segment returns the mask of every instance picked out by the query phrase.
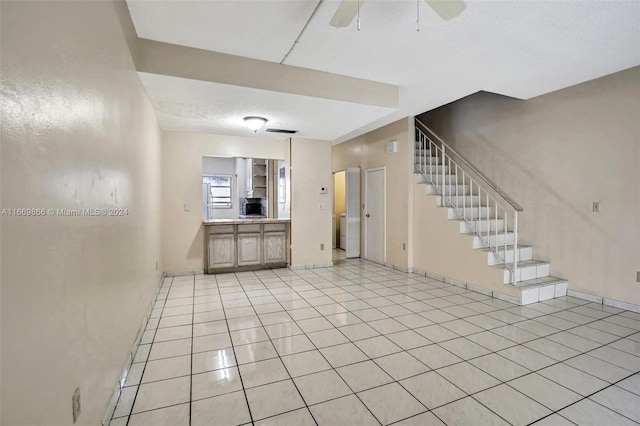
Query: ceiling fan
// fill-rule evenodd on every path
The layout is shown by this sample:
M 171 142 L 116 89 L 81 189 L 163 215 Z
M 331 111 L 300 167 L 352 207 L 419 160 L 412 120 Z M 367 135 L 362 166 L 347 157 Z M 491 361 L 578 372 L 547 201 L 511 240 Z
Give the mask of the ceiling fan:
M 340 28 L 349 26 L 358 13 L 361 3 L 365 0 L 342 0 L 330 22 L 330 25 Z M 467 6 L 465 2 L 461 0 L 424 0 L 443 20 L 448 21 L 460 15 Z

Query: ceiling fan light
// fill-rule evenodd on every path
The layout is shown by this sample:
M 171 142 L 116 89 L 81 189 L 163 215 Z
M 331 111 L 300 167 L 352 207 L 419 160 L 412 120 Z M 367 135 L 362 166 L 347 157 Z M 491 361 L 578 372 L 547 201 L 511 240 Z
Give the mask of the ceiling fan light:
M 266 124 L 268 120 L 266 118 L 257 116 L 246 116 L 248 117 L 244 117 L 244 121 L 248 128 L 255 132 L 256 134 L 258 130 L 259 130 Z

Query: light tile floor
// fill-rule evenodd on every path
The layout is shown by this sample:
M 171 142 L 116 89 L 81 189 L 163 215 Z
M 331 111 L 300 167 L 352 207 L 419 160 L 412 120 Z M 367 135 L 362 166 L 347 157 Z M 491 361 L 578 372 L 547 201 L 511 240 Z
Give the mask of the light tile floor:
M 338 261 L 334 267 L 299 271 L 284 269 L 230 274 L 185 276 L 165 279 L 111 419 L 110 426 L 139 425 L 368 425 L 387 424 L 420 425 L 527 425 L 623 425 L 640 423 L 640 315 L 568 297 L 521 307 L 414 274 L 408 274 L 359 259 Z

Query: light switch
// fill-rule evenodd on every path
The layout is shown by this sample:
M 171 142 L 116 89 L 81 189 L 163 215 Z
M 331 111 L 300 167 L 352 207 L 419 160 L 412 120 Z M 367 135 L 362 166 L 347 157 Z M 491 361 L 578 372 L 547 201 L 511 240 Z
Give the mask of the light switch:
M 190 205 L 188 204 L 184 204 L 184 211 L 186 212 L 190 212 L 191 210 Z

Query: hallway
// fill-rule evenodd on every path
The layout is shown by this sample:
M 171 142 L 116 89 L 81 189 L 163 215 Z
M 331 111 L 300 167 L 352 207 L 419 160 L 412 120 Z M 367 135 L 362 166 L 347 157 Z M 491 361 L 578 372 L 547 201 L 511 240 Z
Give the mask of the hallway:
M 285 269 L 231 274 L 166 277 L 109 425 L 113 426 L 235 424 L 285 425 L 404 424 L 527 424 L 542 419 L 538 424 L 634 424 L 640 420 L 640 315 L 568 297 L 521 307 L 414 274 L 407 274 L 359 259 L 348 259 L 331 268 L 295 271 Z

